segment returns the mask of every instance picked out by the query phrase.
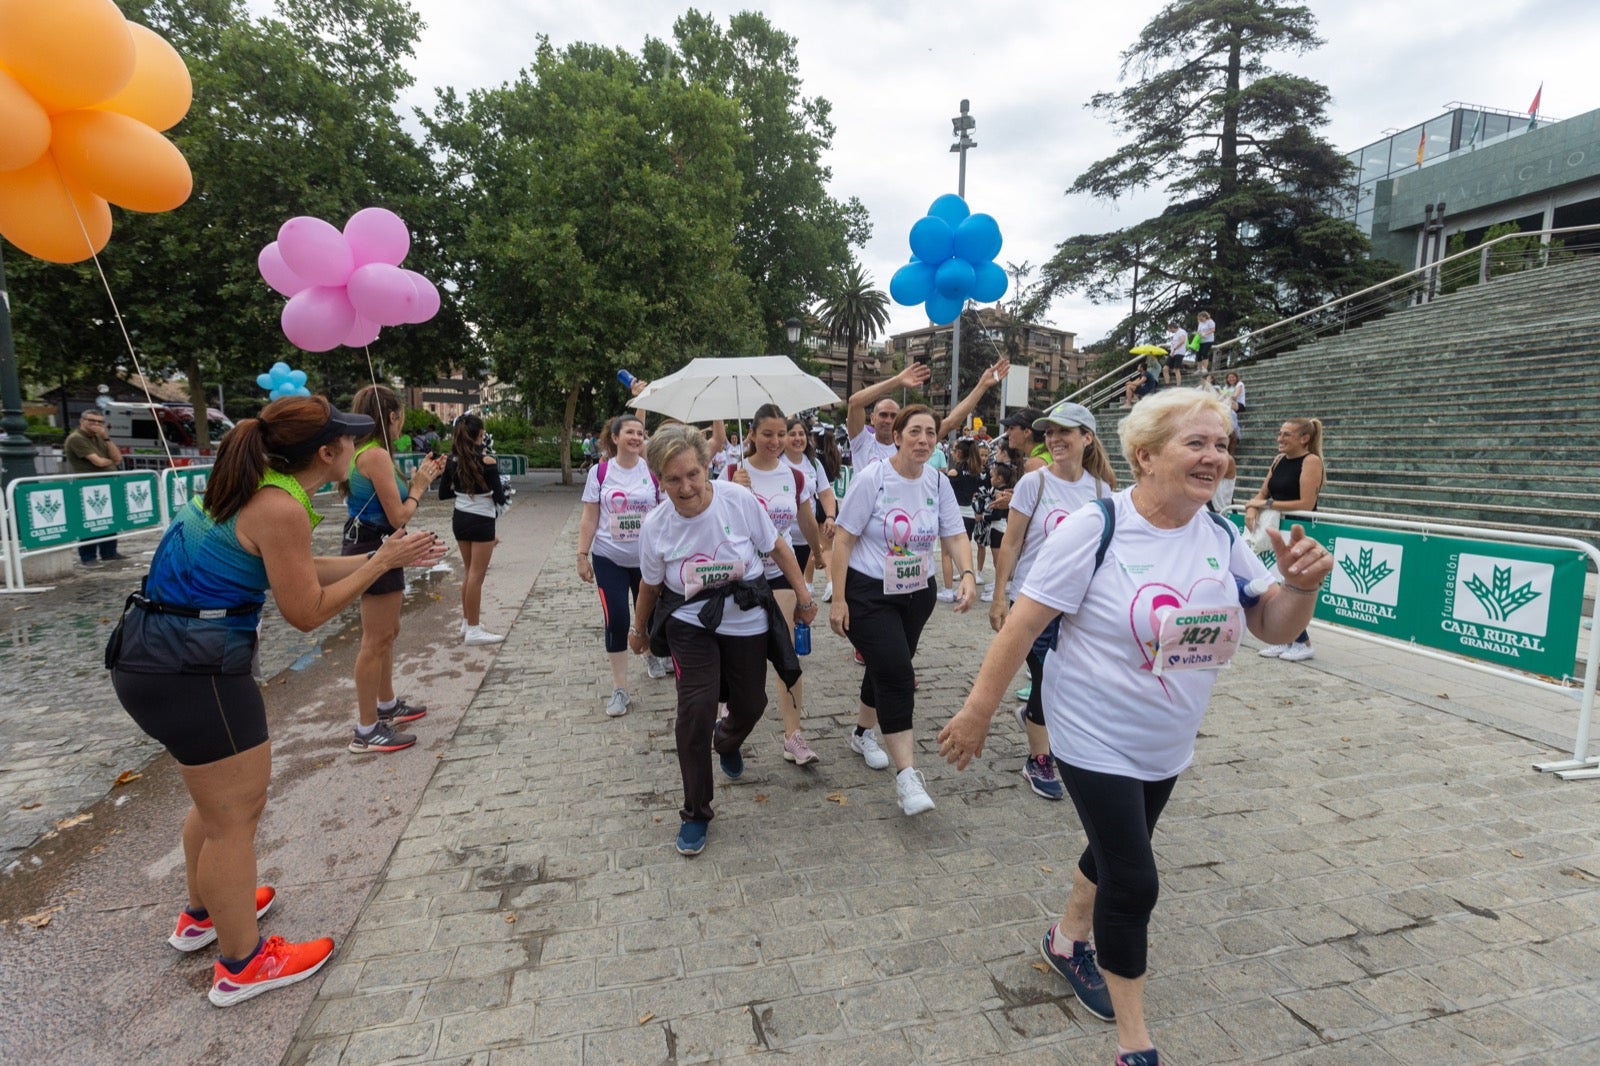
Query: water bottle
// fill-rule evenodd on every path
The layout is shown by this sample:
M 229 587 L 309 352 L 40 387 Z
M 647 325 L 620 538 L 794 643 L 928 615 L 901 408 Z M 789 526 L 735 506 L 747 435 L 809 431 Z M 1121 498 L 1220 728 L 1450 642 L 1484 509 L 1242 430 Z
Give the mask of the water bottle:
M 796 654 L 802 656 L 811 654 L 811 629 L 808 623 L 796 620 L 794 627 L 794 645 Z
M 617 378 L 624 388 L 631 390 L 636 379 L 627 369 L 619 369 L 617 372 Z

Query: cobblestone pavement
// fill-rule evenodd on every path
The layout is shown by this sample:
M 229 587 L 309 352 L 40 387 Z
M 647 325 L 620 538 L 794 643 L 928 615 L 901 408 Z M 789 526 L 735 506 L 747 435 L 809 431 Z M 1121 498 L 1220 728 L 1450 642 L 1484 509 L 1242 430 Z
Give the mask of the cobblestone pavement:
M 0 597 L 0 675 L 6 679 L 0 694 L 0 872 L 45 831 L 105 795 L 121 772 L 138 769 L 162 751 L 121 711 L 102 663 L 103 648 L 128 593 L 136 590 L 158 539 L 152 535 L 122 539 L 121 548 L 131 561 L 74 569 L 49 591 Z M 359 608 L 355 605 L 312 634 L 301 633 L 283 621 L 270 596 L 263 611 L 261 650 L 262 677 L 270 678 L 285 670 L 302 670 L 319 659 L 326 643 L 359 635 Z M 314 533 L 316 548 L 322 554 L 338 554 L 344 506 L 335 496 L 323 494 L 313 501 L 327 518 Z M 420 524 L 448 534 L 450 506 L 431 497 L 423 506 Z M 436 581 L 423 571 L 410 574 L 408 606 L 414 607 Z
M 984 618 L 939 608 L 919 654 L 919 759 L 939 808 L 914 820 L 899 814 L 889 773 L 869 771 L 845 746 L 859 677 L 845 646 L 819 625 L 806 679 L 807 731 L 824 761 L 802 770 L 782 761 L 775 705 L 748 744 L 746 780 L 719 789 L 707 853 L 689 861 L 672 852 L 680 794 L 672 728 L 673 682 L 637 679 L 633 711 L 609 720 L 592 591 L 570 572 L 577 509 L 451 742 L 355 927 L 327 969 L 286 1060 L 295 1064 L 449 1062 L 476 1065 L 743 1062 L 778 1055 L 803 1063 L 1110 1063 L 1115 1031 L 1087 1015 L 1037 955 L 1037 942 L 1060 909 L 1082 839 L 1070 807 L 1034 798 L 1018 773 L 1025 745 L 1004 712 L 981 765 L 960 776 L 932 759 L 934 733 L 965 693 L 990 636 Z M 1148 1013 L 1167 1063 L 1586 1063 L 1600 1059 L 1600 850 L 1595 783 L 1561 783 L 1528 767 L 1555 754 L 1545 741 L 1438 709 L 1544 698 L 1474 678 L 1457 697 L 1450 667 L 1382 667 L 1368 646 L 1317 630 L 1318 660 L 1294 665 L 1245 654 L 1218 684 L 1193 768 L 1183 776 L 1156 837 L 1164 891 L 1152 925 Z

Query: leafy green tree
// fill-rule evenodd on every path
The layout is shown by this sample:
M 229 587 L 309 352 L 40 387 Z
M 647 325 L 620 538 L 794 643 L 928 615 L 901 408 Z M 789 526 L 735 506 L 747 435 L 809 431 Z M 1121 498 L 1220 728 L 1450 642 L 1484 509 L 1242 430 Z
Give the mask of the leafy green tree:
M 372 350 L 379 364 L 369 372 L 364 354 L 343 347 L 318 356 L 302 352 L 287 343 L 277 323 L 283 300 L 258 277 L 255 256 L 287 218 L 308 213 L 339 224 L 355 210 L 374 204 L 389 206 L 412 224 L 415 248 L 406 265 L 432 277 L 442 276 L 442 254 L 421 223 L 433 216 L 438 191 L 428 159 L 401 128 L 394 109 L 420 22 L 403 0 L 279 0 L 279 18 L 250 19 L 242 0 L 125 0 L 124 12 L 163 34 L 185 58 L 194 84 L 194 104 L 170 135 L 189 161 L 196 185 L 190 201 L 174 211 L 150 216 L 118 211 L 113 239 L 99 258 L 142 365 L 153 377 L 178 372 L 187 376 L 196 405 L 205 404 L 210 385 L 222 384 L 235 414 L 250 413 L 262 397 L 253 377 L 278 358 L 309 371 L 321 390 L 345 396 L 374 372 L 433 373 L 472 341 L 450 304 L 432 324 L 388 329 Z M 63 267 L 18 257 L 11 260 L 19 356 L 33 380 L 67 383 L 104 380 L 113 367 L 131 360 L 93 264 Z
M 1158 12 L 1123 56 L 1122 76 L 1137 78 L 1120 91 L 1096 93 L 1087 105 L 1129 136 L 1126 143 L 1079 175 L 1067 192 L 1113 201 L 1150 186 L 1164 187 L 1172 201 L 1162 213 L 1116 232 L 1070 236 L 1046 265 L 1030 306 L 1041 309 L 1059 292 L 1076 291 L 1099 303 L 1128 299 L 1128 279 L 1137 269 L 1139 313 L 1122 321 L 1116 333 L 1138 336 L 1174 317 L 1185 319 L 1205 308 L 1230 328 L 1265 324 L 1379 280 L 1393 271 L 1368 258 L 1369 241 L 1353 224 L 1329 216 L 1324 208 L 1347 183 L 1349 163 L 1318 135 L 1329 97 L 1324 85 L 1268 66 L 1270 54 L 1300 55 L 1321 45 L 1309 7 L 1275 0 L 1174 0 Z
M 889 315 L 887 293 L 876 288 L 871 278 L 866 275 L 859 262 L 852 257 L 842 276 L 838 278 L 819 309 L 818 317 L 831 340 L 844 339 L 847 348 L 846 399 L 856 391 L 854 378 L 857 345 L 869 343 L 888 327 Z
M 832 171 L 821 161 L 835 134 L 828 100 L 803 96 L 794 38 L 775 27 L 762 13 L 747 11 L 731 16 L 725 30 L 710 15 L 691 9 L 674 24 L 675 50 L 657 39 L 646 40 L 641 59 L 652 77 L 675 77 L 736 101 L 743 136 L 736 145 L 735 160 L 743 180 L 737 227 L 737 266 L 748 279 L 763 328 L 764 352 L 785 349 L 783 323 L 824 296 L 849 260 L 849 247 L 864 245 L 872 232 L 865 207 L 854 197 L 840 202 L 826 192 Z
M 570 441 L 582 396 L 610 385 L 619 366 L 649 378 L 695 355 L 747 350 L 761 335 L 748 281 L 735 264 L 735 226 L 742 197 L 736 155 L 741 139 L 737 107 L 716 92 L 672 78 L 647 78 L 638 60 L 623 51 L 577 43 L 559 52 L 542 40 L 532 65 L 514 82 L 461 99 L 445 92 L 428 123 L 434 150 L 469 213 L 460 252 L 467 305 L 502 378 L 516 381 L 535 411 L 554 397 L 562 398 L 563 479 L 570 480 Z M 626 402 L 620 392 L 611 392 L 614 410 Z

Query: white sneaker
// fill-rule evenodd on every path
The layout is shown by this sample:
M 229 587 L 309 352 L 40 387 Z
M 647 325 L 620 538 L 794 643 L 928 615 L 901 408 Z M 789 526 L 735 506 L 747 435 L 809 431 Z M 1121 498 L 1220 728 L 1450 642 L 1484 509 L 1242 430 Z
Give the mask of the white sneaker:
M 478 626 L 466 626 L 463 632 L 464 643 L 469 646 L 480 645 L 498 644 L 504 641 L 504 636 L 487 631 L 479 624 Z
M 1282 657 L 1289 649 L 1290 645 L 1286 644 L 1272 644 L 1264 647 L 1259 651 L 1259 655 L 1263 657 Z
M 948 587 L 939 589 L 936 593 L 936 598 L 939 602 L 950 603 L 955 602 L 956 594 L 954 589 Z
M 979 596 L 980 602 L 992 602 L 994 598 L 994 591 L 993 587 L 986 584 Z
M 822 602 L 831 602 L 833 597 L 834 589 L 831 579 L 827 584 L 821 597 Z
M 617 717 L 626 714 L 632 701 L 624 689 L 616 688 L 612 693 L 605 707 L 606 716 Z
M 880 746 L 873 731 L 868 730 L 860 735 L 852 731 L 849 743 L 851 750 L 861 755 L 869 768 L 876 769 L 888 768 L 889 758 Z
M 936 805 L 927 792 L 923 775 L 917 769 L 908 767 L 897 774 L 895 780 L 897 794 L 903 813 L 909 817 L 934 809 Z
M 989 583 L 989 579 L 983 571 L 975 571 L 975 580 L 978 585 L 985 585 Z
M 1296 662 L 1312 660 L 1315 656 L 1315 649 L 1307 642 L 1297 642 L 1287 646 L 1279 657 L 1284 661 L 1292 661 Z
M 664 679 L 668 674 L 670 665 L 668 660 L 647 654 L 645 658 L 647 673 L 651 679 Z
M 468 624 L 464 618 L 459 620 L 458 630 L 461 636 L 465 636 L 469 628 Z

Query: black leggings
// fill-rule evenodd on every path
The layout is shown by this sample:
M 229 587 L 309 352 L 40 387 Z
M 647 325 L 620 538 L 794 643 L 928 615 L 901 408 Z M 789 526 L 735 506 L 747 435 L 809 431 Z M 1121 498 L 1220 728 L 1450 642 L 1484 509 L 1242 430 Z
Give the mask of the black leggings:
M 590 559 L 601 601 L 605 630 L 605 647 L 608 654 L 628 650 L 628 634 L 630 623 L 630 603 L 636 602 L 641 579 L 641 570 L 637 567 L 624 567 L 595 552 Z
M 1143 976 L 1147 968 L 1148 924 L 1159 894 L 1158 876 L 1151 841 L 1156 823 L 1176 783 L 1177 777 L 1151 782 L 1073 767 L 1056 759 L 1065 786 L 1074 803 L 1089 843 L 1079 860 L 1078 869 L 1097 889 L 1093 911 L 1093 936 L 1103 970 L 1129 980 Z
M 915 696 L 915 674 L 912 662 L 921 633 L 936 604 L 935 582 L 914 593 L 887 596 L 883 591 L 883 580 L 849 569 L 845 594 L 849 615 L 848 638 L 862 656 L 865 667 L 860 688 L 860 703 L 877 711 L 880 731 L 885 735 L 911 730 Z

